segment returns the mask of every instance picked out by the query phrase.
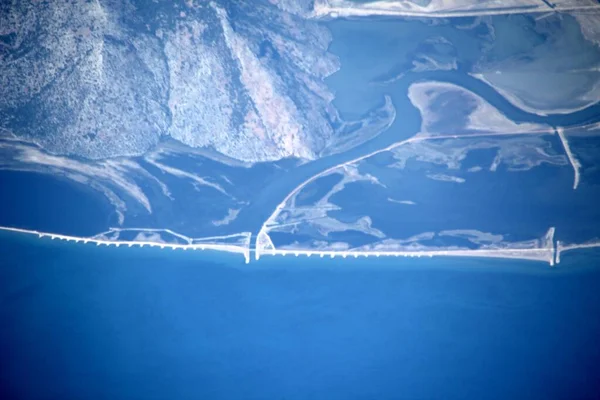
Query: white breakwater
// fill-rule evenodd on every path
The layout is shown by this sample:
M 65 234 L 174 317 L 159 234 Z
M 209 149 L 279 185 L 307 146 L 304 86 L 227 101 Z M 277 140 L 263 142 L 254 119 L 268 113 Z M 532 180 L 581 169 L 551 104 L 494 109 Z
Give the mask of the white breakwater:
M 489 258 L 504 258 L 530 260 L 548 262 L 550 266 L 554 265 L 553 249 L 502 249 L 468 250 L 458 249 L 423 251 L 345 251 L 307 250 L 285 249 L 280 250 L 266 249 L 267 250 L 256 251 L 256 260 L 265 255 L 294 256 L 305 256 L 309 257 L 313 256 L 322 258 L 327 257 L 355 258 L 364 257 L 428 257 L 466 257 Z
M 557 240 L 556 251 L 556 264 L 560 263 L 560 258 L 562 253 L 565 252 L 581 249 L 600 248 L 600 240 L 598 240 L 580 244 L 565 244 Z
M 259 260 L 261 256 L 287 256 L 324 258 L 409 257 L 413 258 L 428 257 L 463 257 L 516 259 L 547 262 L 551 266 L 560 263 L 561 253 L 579 249 L 600 248 L 600 240 L 579 244 L 565 244 L 559 241 L 554 245 L 552 239 L 554 232 L 554 227 L 549 232 L 545 246 L 538 248 L 453 249 L 411 250 L 370 250 L 366 251 L 352 250 L 318 250 L 285 248 L 281 249 L 276 249 L 266 234 L 262 233 L 262 237 L 257 242 L 257 250 L 250 249 L 250 233 L 247 233 L 247 241 L 242 245 L 212 243 L 182 244 L 147 241 L 113 240 L 100 239 L 95 237 L 81 237 L 43 232 L 10 227 L 0 227 L 0 231 L 4 231 L 35 235 L 41 238 L 87 244 L 92 243 L 98 246 L 117 247 L 153 247 L 162 249 L 181 250 L 211 250 L 242 254 L 247 264 L 250 260 L 250 252 L 255 251 L 255 259 Z M 200 239 L 187 239 L 191 241 Z
M 521 14 L 527 13 L 534 14 L 559 12 L 563 13 L 592 11 L 600 8 L 597 4 L 579 4 L 575 2 L 557 1 L 551 6 L 541 1 L 535 4 L 527 4 L 520 7 L 513 4 L 502 6 L 501 2 L 493 3 L 480 2 L 474 1 L 469 5 L 463 2 L 441 1 L 432 1 L 426 6 L 415 6 L 414 2 L 398 0 L 385 0 L 363 3 L 359 3 L 347 0 L 316 0 L 310 18 L 318 19 L 330 19 L 354 17 L 371 17 L 376 16 L 442 18 L 457 17 L 470 17 L 500 15 Z
M 80 237 L 67 235 L 57 234 L 17 228 L 7 227 L 0 227 L 0 230 L 27 234 L 36 235 L 40 238 L 49 238 L 53 240 L 59 240 L 80 243 L 92 243 L 98 246 L 131 247 L 137 246 L 138 247 L 156 247 L 161 249 L 182 250 L 209 250 L 222 251 L 241 254 L 244 256 L 246 264 L 250 261 L 249 234 L 246 246 L 241 246 L 229 244 L 209 243 L 200 243 L 192 244 L 192 240 L 199 240 L 189 238 L 189 243 L 182 244 L 148 241 L 114 240 L 101 239 L 96 237 Z
M 546 262 L 552 267 L 555 263 L 555 249 L 553 241 L 556 228 L 550 228 L 543 239 L 542 244 L 538 247 L 518 248 L 520 247 L 511 248 L 507 247 L 497 248 L 467 249 L 454 248 L 426 249 L 400 249 L 346 250 L 318 250 L 286 248 L 278 249 L 274 246 L 268 234 L 263 231 L 258 234 L 256 244 L 255 257 L 258 261 L 262 255 L 297 256 L 307 256 L 328 257 L 332 258 L 337 257 L 345 258 L 352 257 L 356 258 L 363 257 L 463 257 L 520 259 Z

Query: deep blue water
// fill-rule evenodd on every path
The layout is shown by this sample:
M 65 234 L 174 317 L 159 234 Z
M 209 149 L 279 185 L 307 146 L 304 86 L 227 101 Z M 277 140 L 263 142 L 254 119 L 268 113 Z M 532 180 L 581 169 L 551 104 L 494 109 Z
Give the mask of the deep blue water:
M 17 234 L 0 233 L 0 383 L 3 399 L 370 399 L 563 399 L 599 398 L 600 354 L 600 252 L 587 251 L 567 253 L 557 269 L 541 263 L 502 260 L 422 259 L 340 259 L 266 258 L 246 266 L 239 256 L 211 252 L 194 253 L 148 249 L 110 248 L 53 241 Z

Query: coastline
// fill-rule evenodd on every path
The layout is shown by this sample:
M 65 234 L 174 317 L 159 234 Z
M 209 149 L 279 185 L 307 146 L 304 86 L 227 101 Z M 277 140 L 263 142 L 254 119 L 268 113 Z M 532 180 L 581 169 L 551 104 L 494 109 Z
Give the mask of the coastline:
M 556 263 L 550 267 L 549 259 L 543 259 L 542 255 L 527 249 L 512 257 L 506 252 L 496 251 L 438 251 L 429 253 L 404 251 L 397 254 L 390 252 L 365 253 L 349 252 L 293 250 L 289 249 L 261 252 L 259 262 L 255 259 L 248 263 L 242 263 L 239 256 L 241 252 L 213 246 L 201 252 L 193 251 L 185 251 L 165 252 L 166 249 L 183 250 L 182 246 L 166 246 L 162 248 L 158 242 L 151 245 L 124 244 L 122 243 L 98 244 L 86 238 L 75 240 L 59 239 L 56 234 L 54 241 L 49 234 L 41 236 L 31 233 L 24 233 L 16 228 L 0 227 L 0 244 L 13 243 L 22 249 L 29 248 L 37 251 L 84 252 L 91 257 L 113 257 L 131 259 L 163 260 L 163 262 L 176 263 L 189 261 L 215 263 L 244 271 L 281 270 L 346 270 L 351 271 L 369 269 L 396 271 L 440 270 L 505 272 L 521 274 L 573 273 L 589 270 L 594 263 L 589 260 L 600 259 L 600 254 L 595 247 L 587 244 L 577 246 L 564 244 L 557 240 Z M 249 249 L 248 253 L 255 253 L 255 249 Z
M 250 252 L 249 247 L 243 247 L 229 244 L 207 243 L 201 243 L 197 244 L 191 243 L 185 244 L 148 241 L 122 240 L 107 240 L 94 237 L 81 237 L 58 234 L 10 227 L 0 227 L 0 231 L 36 236 L 40 239 L 47 238 L 55 240 L 87 244 L 95 244 L 96 246 L 119 247 L 153 247 L 162 249 L 181 250 L 211 250 L 239 254 L 243 255 L 246 263 L 249 263 L 250 257 Z
M 144 240 L 110 240 L 93 237 L 81 237 L 29 230 L 12 227 L 0 227 L 0 232 L 24 235 L 39 239 L 46 239 L 84 244 L 92 244 L 98 246 L 114 247 L 141 248 L 147 247 L 161 249 L 191 251 L 205 250 L 243 255 L 246 264 L 250 263 L 250 253 L 254 253 L 256 262 L 263 256 L 300 257 L 327 259 L 340 258 L 344 259 L 349 258 L 425 258 L 492 259 L 517 260 L 549 263 L 551 267 L 561 263 L 561 252 L 600 247 L 600 242 L 566 245 L 557 240 L 556 245 L 552 240 L 548 241 L 549 246 L 538 248 L 521 248 L 449 249 L 413 250 L 378 250 L 368 251 L 346 250 L 318 250 L 300 249 L 250 248 L 250 240 L 251 236 L 248 232 L 246 246 L 210 242 L 192 243 L 201 239 L 189 239 L 191 243 L 172 243 Z M 227 237 L 220 238 L 216 237 L 207 239 L 226 239 Z M 152 232 L 157 230 L 148 230 Z

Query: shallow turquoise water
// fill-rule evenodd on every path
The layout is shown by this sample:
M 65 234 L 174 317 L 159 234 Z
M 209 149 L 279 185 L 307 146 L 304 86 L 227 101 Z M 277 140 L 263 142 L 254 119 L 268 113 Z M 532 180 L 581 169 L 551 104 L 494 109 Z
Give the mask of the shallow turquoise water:
M 600 258 L 597 251 L 563 254 L 563 264 L 551 270 L 546 264 L 503 260 L 425 259 L 351 259 L 264 258 L 247 266 L 239 256 L 212 252 L 198 253 L 129 248 L 110 248 L 54 241 L 5 232 L 0 235 L 0 344 L 0 383 L 4 398 L 225 399 L 334 399 L 595 398 L 600 374 L 600 292 Z

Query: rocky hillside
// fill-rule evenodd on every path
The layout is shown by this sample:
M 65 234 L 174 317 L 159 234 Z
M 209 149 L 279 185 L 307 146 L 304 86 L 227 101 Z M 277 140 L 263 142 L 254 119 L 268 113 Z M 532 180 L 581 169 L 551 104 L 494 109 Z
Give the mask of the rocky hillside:
M 12 0 L 0 3 L 0 129 L 21 139 L 34 142 L 50 152 L 93 159 L 144 154 L 167 135 L 192 147 L 207 147 L 234 158 L 250 162 L 275 160 L 287 157 L 314 158 L 332 136 L 330 103 L 333 97 L 322 80 L 338 69 L 338 60 L 327 51 L 331 38 L 328 31 L 314 22 L 302 18 L 311 2 L 226 0 L 220 1 L 65 0 L 47 1 Z

